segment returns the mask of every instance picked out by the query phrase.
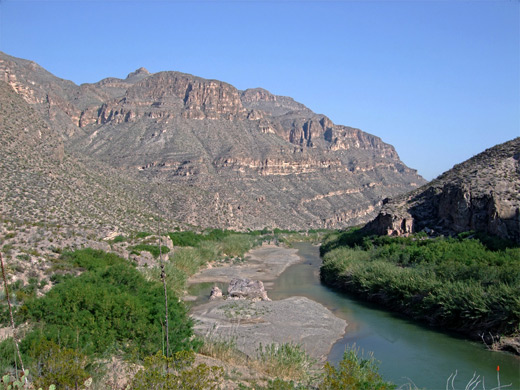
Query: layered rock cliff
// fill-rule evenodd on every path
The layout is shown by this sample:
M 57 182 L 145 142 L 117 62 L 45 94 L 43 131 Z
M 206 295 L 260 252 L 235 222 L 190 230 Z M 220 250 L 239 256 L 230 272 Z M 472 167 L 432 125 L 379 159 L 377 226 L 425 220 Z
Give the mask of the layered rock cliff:
M 194 224 L 238 229 L 272 227 L 298 229 L 314 227 L 338 227 L 365 222 L 375 215 L 383 198 L 406 192 L 426 182 L 416 172 L 403 164 L 392 146 L 385 143 L 378 137 L 350 127 L 337 125 L 324 115 L 313 113 L 310 109 L 288 97 L 278 96 L 259 88 L 241 91 L 226 83 L 177 72 L 161 72 L 152 74 L 143 67 L 129 74 L 125 79 L 107 78 L 96 83 L 79 85 L 57 78 L 34 63 L 0 53 L 0 77 L 34 109 L 62 137 L 66 151 L 77 156 L 85 155 L 134 179 L 146 183 L 159 183 L 170 194 L 155 201 L 156 206 L 172 218 Z
M 479 231 L 520 242 L 520 137 L 491 148 L 454 167 L 426 185 L 410 193 L 386 200 L 378 216 L 366 227 L 379 234 L 402 235 L 422 231 L 441 234 L 451 234 L 474 230 Z

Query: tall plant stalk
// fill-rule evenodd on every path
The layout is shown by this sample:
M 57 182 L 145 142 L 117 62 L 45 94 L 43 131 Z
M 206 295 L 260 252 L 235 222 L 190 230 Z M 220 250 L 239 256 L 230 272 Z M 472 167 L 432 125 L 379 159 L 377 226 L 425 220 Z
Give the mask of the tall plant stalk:
M 17 336 L 16 329 L 13 316 L 12 308 L 9 295 L 9 291 L 7 282 L 6 277 L 5 269 L 3 259 L 0 252 L 0 260 L 2 272 L 5 293 L 9 311 L 11 323 L 13 330 L 13 338 L 15 346 L 16 351 L 19 359 L 22 371 L 25 373 L 25 371 L 19 348 Z
M 163 283 L 164 292 L 165 312 L 165 322 L 166 344 L 166 355 L 167 359 L 170 355 L 169 346 L 169 334 L 168 313 L 168 309 L 167 288 L 166 284 L 165 265 L 162 256 L 162 239 L 160 227 L 160 219 L 158 219 L 158 223 L 159 245 L 159 256 L 161 271 L 161 279 Z M 166 360 L 167 364 L 168 366 L 168 360 Z

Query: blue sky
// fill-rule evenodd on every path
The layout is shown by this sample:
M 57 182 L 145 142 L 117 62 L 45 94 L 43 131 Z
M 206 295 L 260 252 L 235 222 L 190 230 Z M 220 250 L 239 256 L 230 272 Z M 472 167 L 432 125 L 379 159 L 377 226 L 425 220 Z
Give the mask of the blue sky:
M 262 87 L 276 94 L 290 96 L 317 112 L 327 115 L 336 123 L 356 127 L 378 136 L 395 147 L 403 161 L 429 180 L 459 163 L 491 146 L 520 136 L 520 2 L 516 0 L 479 1 L 226 1 L 34 1 L 0 0 L 0 50 L 10 55 L 33 60 L 54 74 L 77 83 L 94 82 L 106 77 L 122 77 L 142 66 L 152 72 L 175 70 L 228 82 L 240 89 Z

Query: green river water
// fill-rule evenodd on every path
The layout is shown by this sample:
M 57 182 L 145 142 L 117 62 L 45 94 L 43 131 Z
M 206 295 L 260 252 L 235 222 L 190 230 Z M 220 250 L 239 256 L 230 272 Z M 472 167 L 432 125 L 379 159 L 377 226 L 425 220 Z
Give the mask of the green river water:
M 297 243 L 293 246 L 298 249 L 303 262 L 290 266 L 275 282 L 273 287 L 268 289 L 270 299 L 277 300 L 293 296 L 305 296 L 328 307 L 335 315 L 346 320 L 348 324 L 344 337 L 337 341 L 331 350 L 327 360 L 333 363 L 340 361 L 347 346 L 355 345 L 360 351 L 371 352 L 379 363 L 379 373 L 386 379 L 398 385 L 413 383 L 420 389 L 436 390 L 446 389 L 446 383 L 451 374 L 457 372 L 454 388 L 464 390 L 474 373 L 484 379 L 484 388 L 482 381 L 477 387 L 468 389 L 491 390 L 497 387 L 497 366 L 500 366 L 500 383 L 503 389 L 520 390 L 520 358 L 506 353 L 488 351 L 482 344 L 470 341 L 416 324 L 399 316 L 330 289 L 319 282 L 319 268 L 321 264 L 318 247 L 307 243 Z M 192 293 L 208 295 L 212 284 L 206 284 L 204 288 L 193 286 Z M 451 381 L 448 389 L 452 390 Z M 506 383 L 512 386 L 505 387 Z

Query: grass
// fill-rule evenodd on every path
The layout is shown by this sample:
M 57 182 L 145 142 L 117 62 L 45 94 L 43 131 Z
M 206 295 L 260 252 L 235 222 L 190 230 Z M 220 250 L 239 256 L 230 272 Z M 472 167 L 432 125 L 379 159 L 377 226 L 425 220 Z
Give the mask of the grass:
M 215 358 L 222 361 L 238 365 L 243 364 L 247 359 L 245 355 L 237 349 L 236 342 L 234 338 L 229 339 L 217 337 L 213 335 L 209 335 L 204 338 L 204 341 L 198 352 L 203 355 Z
M 260 344 L 257 350 L 257 357 L 256 359 L 258 367 L 269 376 L 286 380 L 294 380 L 300 382 L 309 382 L 313 377 L 316 372 L 315 368 L 316 360 L 311 358 L 305 351 L 300 344 L 289 343 L 277 344 L 272 343 L 265 346 Z
M 324 368 L 322 381 L 319 387 L 320 390 L 344 390 L 342 389 L 357 390 L 367 389 L 374 390 L 385 390 L 396 389 L 395 385 L 382 379 L 378 372 L 378 365 L 372 355 L 366 357 L 362 356 L 356 348 L 353 347 L 346 350 L 342 359 L 336 367 L 327 362 Z

